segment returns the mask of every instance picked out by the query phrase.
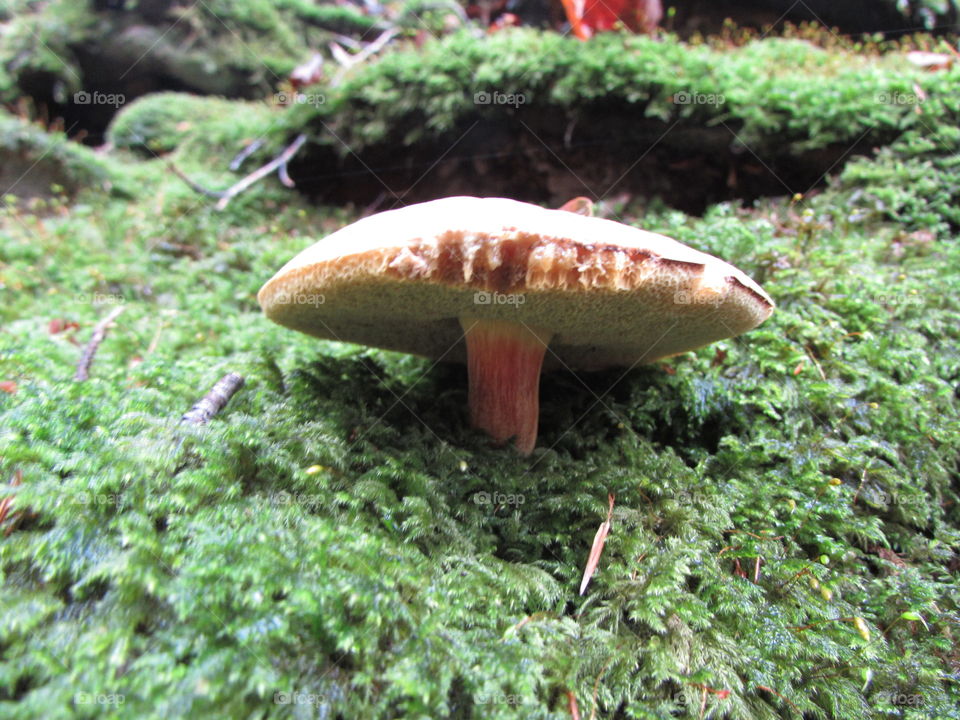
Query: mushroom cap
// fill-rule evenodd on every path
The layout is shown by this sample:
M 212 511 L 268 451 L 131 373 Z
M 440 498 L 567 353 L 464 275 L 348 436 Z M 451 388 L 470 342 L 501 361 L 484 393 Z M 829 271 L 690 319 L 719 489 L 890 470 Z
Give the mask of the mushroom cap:
M 774 303 L 761 287 L 732 265 L 664 236 L 612 221 L 500 198 L 451 197 L 388 211 L 359 220 L 312 245 L 292 259 L 263 286 L 257 297 L 267 316 L 279 324 L 321 338 L 357 343 L 445 360 L 466 361 L 466 350 L 459 318 L 498 319 L 520 323 L 554 333 L 544 365 L 586 369 L 634 365 L 683 352 L 751 330 L 772 314 Z

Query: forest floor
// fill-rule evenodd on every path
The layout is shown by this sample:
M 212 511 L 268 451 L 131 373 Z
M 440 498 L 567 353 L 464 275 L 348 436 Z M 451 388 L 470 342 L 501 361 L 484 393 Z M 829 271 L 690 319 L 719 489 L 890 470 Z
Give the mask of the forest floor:
M 463 35 L 392 53 L 323 91 L 324 102 L 278 107 L 259 101 L 147 96 L 114 119 L 109 151 L 94 153 L 45 128 L 0 114 L 0 143 L 27 159 L 0 207 L 0 494 L 12 500 L 0 530 L 0 716 L 12 718 L 571 718 L 574 705 L 583 718 L 960 718 L 960 253 L 959 68 L 928 74 L 868 49 L 814 48 L 799 40 L 760 41 L 729 50 L 639 39 L 618 57 L 609 38 L 593 45 L 527 32 L 481 39 Z M 631 371 L 544 375 L 539 447 L 525 458 L 469 429 L 463 367 L 298 335 L 264 319 L 256 291 L 295 253 L 361 215 L 380 190 L 325 200 L 310 164 L 424 151 L 473 122 L 474 92 L 451 50 L 485 71 L 483 90 L 530 92 L 529 115 L 499 115 L 490 128 L 523 119 L 561 149 L 564 124 L 550 125 L 551 108 L 577 108 L 601 118 L 605 101 L 647 123 L 630 144 L 677 120 L 702 151 L 689 162 L 656 155 L 661 173 L 703 170 L 721 127 L 731 157 L 712 166 L 718 177 L 767 175 L 747 190 L 733 180 L 713 199 L 687 206 L 643 180 L 604 199 L 600 212 L 727 259 L 762 284 L 778 308 L 755 332 Z M 239 175 L 271 157 L 302 130 L 312 139 L 290 175 L 311 193 L 297 193 L 269 177 L 219 209 L 169 170 L 167 160 L 206 186 L 224 188 L 240 177 L 226 168 L 245 142 L 267 140 Z M 228 371 L 247 381 L 222 412 L 202 426 L 179 418 Z M 588 592 L 577 594 L 585 561 L 614 494 L 611 531 Z M 73 377 L 96 324 L 118 309 L 83 382 Z M 537 191 L 543 203 L 577 187 L 553 165 Z M 725 102 L 679 105 L 669 100 L 684 88 Z M 616 143 L 589 184 L 601 194 Z M 436 123 L 417 125 L 416 109 L 432 106 Z M 540 57 L 537 73 L 522 64 L 524 54 Z M 335 153 L 327 129 L 351 150 Z

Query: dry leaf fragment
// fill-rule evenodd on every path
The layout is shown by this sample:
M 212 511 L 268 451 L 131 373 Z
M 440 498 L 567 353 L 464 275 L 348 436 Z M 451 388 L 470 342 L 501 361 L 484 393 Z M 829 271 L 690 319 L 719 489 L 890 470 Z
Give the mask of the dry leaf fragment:
M 607 519 L 600 526 L 595 536 L 581 582 L 579 594 L 582 596 L 585 592 L 590 580 L 596 569 L 608 534 L 611 527 L 612 512 L 614 504 L 614 495 L 609 493 L 608 497 L 609 505 Z

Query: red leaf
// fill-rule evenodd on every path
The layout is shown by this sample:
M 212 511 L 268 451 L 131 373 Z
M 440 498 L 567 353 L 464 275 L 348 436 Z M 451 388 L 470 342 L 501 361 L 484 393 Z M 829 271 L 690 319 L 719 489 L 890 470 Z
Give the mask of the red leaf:
M 80 325 L 76 322 L 68 321 L 62 318 L 55 318 L 49 322 L 48 329 L 49 335 L 58 334 L 65 331 L 78 329 Z
M 653 34 L 663 14 L 661 0 L 561 0 L 574 35 L 582 40 L 590 39 L 596 32 L 613 30 L 619 23 L 633 32 Z
M 17 389 L 17 383 L 13 381 L 0 381 L 0 390 L 7 393 L 12 394 L 16 393 Z

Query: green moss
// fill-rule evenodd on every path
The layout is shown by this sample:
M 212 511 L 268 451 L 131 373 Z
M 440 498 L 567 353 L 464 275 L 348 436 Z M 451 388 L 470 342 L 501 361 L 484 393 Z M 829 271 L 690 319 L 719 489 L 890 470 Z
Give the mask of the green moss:
M 12 103 L 24 95 L 65 106 L 78 90 L 97 88 L 103 79 L 101 66 L 117 63 L 130 68 L 119 80 L 129 97 L 147 87 L 181 87 L 199 93 L 237 97 L 252 97 L 274 91 L 294 68 L 319 48 L 325 47 L 335 33 L 365 33 L 378 30 L 378 21 L 350 8 L 291 0 L 275 3 L 257 0 L 217 1 L 189 4 L 167 3 L 165 10 L 146 8 L 142 14 L 133 2 L 124 7 L 96 12 L 92 2 L 55 1 L 42 3 L 16 3 L 3 29 L 4 42 L 0 50 L 0 102 Z M 84 56 L 95 64 L 79 62 Z
M 108 130 L 108 139 L 115 147 L 138 150 L 150 155 L 170 152 L 185 144 L 187 153 L 194 153 L 198 162 L 202 162 L 213 153 L 221 149 L 239 151 L 245 141 L 256 139 L 269 130 L 276 115 L 265 103 L 237 102 L 182 93 L 153 93 L 126 106 L 114 118 Z
M 292 254 L 354 218 L 355 211 L 313 207 L 273 181 L 260 182 L 219 213 L 153 159 L 123 166 L 139 191 L 128 201 L 89 191 L 68 205 L 55 197 L 42 214 L 14 204 L 0 213 L 0 381 L 16 383 L 16 392 L 0 391 L 0 480 L 22 474 L 22 485 L 7 487 L 19 527 L 0 540 L 0 714 L 6 717 L 336 717 L 569 718 L 568 691 L 584 716 L 619 718 L 958 718 L 960 427 L 956 388 L 960 372 L 960 250 L 955 235 L 947 73 L 922 78 L 929 100 L 920 108 L 863 105 L 896 132 L 887 151 L 849 165 L 822 193 L 806 200 L 717 205 L 700 218 L 661 208 L 624 207 L 622 218 L 728 259 L 762 282 L 779 308 L 757 331 L 653 366 L 578 376 L 561 373 L 543 377 L 540 447 L 530 459 L 496 447 L 467 426 L 465 369 L 296 335 L 263 319 L 254 293 Z M 779 42 L 731 53 L 728 67 L 709 49 L 627 42 L 626 70 L 613 72 L 615 42 L 603 40 L 574 64 L 564 40 L 534 35 L 529 58 L 504 54 L 563 103 L 590 103 L 605 90 L 566 79 L 591 79 L 647 111 L 706 125 L 719 119 L 713 108 L 669 105 L 665 97 L 698 79 L 697 92 L 730 91 L 742 131 L 756 142 L 834 143 L 860 99 L 803 87 L 803 72 L 834 72 L 842 89 L 857 58 Z M 302 106 L 264 127 L 276 111 L 259 105 L 217 123 L 222 101 L 168 95 L 128 107 L 111 130 L 121 146 L 155 142 L 211 187 L 228 185 L 226 167 L 244 136 L 259 132 L 276 142 L 307 115 Z M 462 62 L 473 62 L 484 84 L 506 77 L 484 50 L 511 46 L 449 40 L 465 57 L 425 50 L 436 79 L 427 87 L 407 52 L 347 81 L 331 116 L 353 139 L 382 137 L 373 125 L 350 128 L 349 120 L 412 117 L 416 97 L 434 103 L 439 129 L 477 106 L 456 104 Z M 220 376 L 231 369 L 246 376 L 246 387 L 206 427 L 184 427 L 176 421 Z M 73 382 L 74 367 L 95 323 L 119 302 L 126 308 L 100 348 L 88 383 Z M 577 589 L 595 531 L 606 515 L 608 492 L 616 495 L 612 528 L 596 575 L 583 598 Z M 890 58 L 859 65 L 866 93 L 906 83 Z M 188 129 L 172 126 L 179 105 L 201 118 Z M 818 135 L 800 122 L 818 117 Z M 789 71 L 764 66 L 776 56 Z
M 73 44 L 76 39 L 93 30 L 93 19 L 85 7 L 86 3 L 71 2 L 67 0 L 54 0 L 38 8 L 36 4 L 16 3 L 17 7 L 11 7 L 11 15 L 3 30 L 4 41 L 0 53 L 0 102 L 14 103 L 25 87 L 32 86 L 39 82 L 55 87 L 58 102 L 65 102 L 68 97 L 83 87 L 81 70 L 73 51 Z
M 121 176 L 112 160 L 95 154 L 91 149 L 69 141 L 62 132 L 49 133 L 37 126 L 0 110 L 0 185 L 9 201 L 11 196 L 26 197 L 44 197 L 62 192 L 73 194 L 82 189 L 125 191 Z
M 954 386 L 959 365 L 957 275 L 958 246 L 947 238 L 892 256 L 898 227 L 850 217 L 827 193 L 802 214 L 777 203 L 750 213 L 720 205 L 699 221 L 674 212 L 648 215 L 644 224 L 732 260 L 762 280 L 780 307 L 760 330 L 656 367 L 581 377 L 555 375 L 544 378 L 542 448 L 530 460 L 493 448 L 465 424 L 465 372 L 406 357 L 310 340 L 264 322 L 252 297 L 263 280 L 316 231 L 343 221 L 290 209 L 259 228 L 245 219 L 260 200 L 220 216 L 202 206 L 177 219 L 179 201 L 164 192 L 160 218 L 151 196 L 141 205 L 108 204 L 39 218 L 7 214 L 1 231 L 4 332 L 0 337 L 0 377 L 18 382 L 17 394 L 0 396 L 2 473 L 23 472 L 14 505 L 35 513 L 0 545 L 4 578 L 0 701 L 9 717 L 191 717 L 199 714 L 288 716 L 298 708 L 347 716 L 566 717 L 567 689 L 586 713 L 597 699 L 601 716 L 699 717 L 703 685 L 731 695 L 706 694 L 709 714 L 742 718 L 817 717 L 956 717 L 957 584 L 949 569 L 960 543 L 955 472 L 960 446 Z M 248 385 L 208 428 L 178 427 L 178 416 L 227 369 L 243 372 Z M 79 350 L 94 322 L 116 301 L 128 306 L 98 354 L 90 383 L 70 381 Z M 617 495 L 614 524 L 598 573 L 584 599 L 575 590 L 609 491 Z M 195 243 L 201 258 L 175 257 L 159 250 L 156 237 Z M 46 326 L 54 316 L 80 322 L 80 332 L 50 335 Z M 859 636 L 854 617 L 864 617 L 871 639 Z
M 895 100 L 913 92 L 913 83 L 921 83 L 930 97 L 951 99 L 957 71 L 930 75 L 912 67 L 899 56 L 867 57 L 848 52 L 828 52 L 802 41 L 770 39 L 727 50 L 681 44 L 671 37 L 663 41 L 607 34 L 587 44 L 551 33 L 516 30 L 478 39 L 466 32 L 429 43 L 420 51 L 395 52 L 359 69 L 338 88 L 329 88 L 325 105 L 298 107 L 298 122 L 306 126 L 314 116 L 335 124 L 339 135 L 355 150 L 393 138 L 409 143 L 463 126 L 479 118 L 510 113 L 512 109 L 496 103 L 476 104 L 475 93 L 520 94 L 525 98 L 516 114 L 582 111 L 596 103 L 630 109 L 639 122 L 647 117 L 683 126 L 725 124 L 734 129 L 741 143 L 760 153 L 777 143 L 801 151 L 854 140 L 887 141 L 908 129 L 922 126 L 912 107 Z M 943 113 L 925 118 L 937 124 Z M 630 126 L 616 131 L 629 136 Z

